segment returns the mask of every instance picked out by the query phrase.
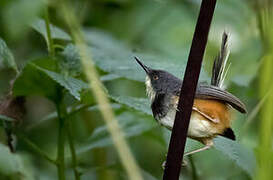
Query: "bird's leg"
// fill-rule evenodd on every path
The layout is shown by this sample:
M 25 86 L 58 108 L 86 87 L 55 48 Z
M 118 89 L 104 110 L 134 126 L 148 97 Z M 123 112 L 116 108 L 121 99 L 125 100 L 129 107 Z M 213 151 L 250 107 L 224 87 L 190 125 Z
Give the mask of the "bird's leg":
M 182 163 L 182 167 L 186 167 L 188 163 L 186 163 L 188 162 L 183 159 Z M 166 166 L 166 161 L 164 161 L 161 166 L 162 166 L 163 171 L 164 170 Z
M 186 167 L 188 163 L 186 163 L 188 162 L 183 159 L 182 164 L 182 166 Z M 164 170 L 166 166 L 166 161 L 164 161 L 161 166 L 162 166 L 163 171 Z M 166 155 L 167 157 L 167 154 Z
M 189 152 L 187 152 L 183 155 L 186 156 L 199 152 L 209 149 L 213 146 L 213 142 L 212 138 L 202 138 L 204 139 L 200 139 L 198 140 L 206 146 L 203 147 Z
M 211 145 L 206 145 L 203 147 L 189 152 L 187 152 L 183 155 L 186 156 L 199 152 L 209 149 L 213 146 Z
M 184 157 L 195 153 L 203 151 L 209 149 L 213 146 L 213 140 L 210 138 L 206 138 L 198 140 L 203 143 L 204 145 L 205 143 L 205 146 L 201 148 L 188 152 L 187 151 L 184 155 Z M 165 169 L 166 165 L 166 161 L 165 160 L 162 164 L 162 168 Z M 187 162 L 183 159 L 182 166 L 187 166 Z

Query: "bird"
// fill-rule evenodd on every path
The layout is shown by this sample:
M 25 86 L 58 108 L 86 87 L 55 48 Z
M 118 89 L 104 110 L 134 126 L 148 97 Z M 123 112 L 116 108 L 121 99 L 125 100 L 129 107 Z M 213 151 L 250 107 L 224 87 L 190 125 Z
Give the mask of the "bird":
M 204 147 L 185 153 L 184 156 L 185 156 L 209 149 L 213 146 L 213 139 L 219 135 L 232 140 L 236 139 L 235 135 L 231 127 L 232 118 L 231 115 L 232 108 L 242 113 L 248 113 L 245 104 L 237 97 L 225 90 L 224 85 L 224 80 L 230 66 L 226 67 L 229 54 L 228 40 L 229 36 L 225 31 L 222 36 L 222 42 L 220 50 L 214 61 L 212 71 L 212 75 L 210 84 L 201 82 L 197 86 L 189 124 L 187 135 L 190 138 L 198 141 L 204 145 Z M 182 80 L 166 71 L 158 69 L 153 69 L 143 64 L 138 57 L 134 56 L 136 62 L 142 67 L 146 74 L 145 84 L 146 86 L 146 92 L 151 102 L 151 107 L 154 119 L 160 124 L 170 130 L 172 130 L 176 113 L 182 84 Z

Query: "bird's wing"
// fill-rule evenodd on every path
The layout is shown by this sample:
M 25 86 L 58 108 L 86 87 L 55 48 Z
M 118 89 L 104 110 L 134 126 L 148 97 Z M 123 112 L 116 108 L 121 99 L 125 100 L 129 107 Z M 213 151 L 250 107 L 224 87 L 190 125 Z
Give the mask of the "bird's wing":
M 192 110 L 197 112 L 206 118 L 214 123 L 219 123 L 220 122 L 219 119 L 211 117 L 211 116 L 206 113 L 203 112 L 198 109 L 197 107 L 193 106 Z
M 194 111 L 198 113 L 205 118 L 210 121 L 216 124 L 220 123 L 220 119 L 222 119 L 223 118 L 219 117 L 219 113 L 218 113 L 219 111 L 224 112 L 225 112 L 225 106 L 221 103 L 216 101 L 210 100 L 208 100 L 208 102 L 205 100 L 195 100 L 192 109 L 192 111 Z M 178 106 L 179 96 L 173 96 L 172 100 L 170 101 L 174 100 L 175 107 L 177 107 Z M 206 101 L 206 103 L 202 103 L 202 101 Z M 220 114 L 223 115 L 221 112 Z M 213 108 L 213 112 L 212 110 Z
M 247 111 L 245 105 L 236 97 L 230 93 L 215 86 L 202 84 L 199 84 L 197 88 L 195 98 L 204 99 L 210 99 L 219 100 L 229 104 L 234 108 L 240 112 L 242 113 L 246 113 Z
M 203 83 L 199 83 L 197 87 L 195 98 L 204 99 L 209 99 L 222 101 L 229 104 L 230 105 L 237 110 L 242 113 L 246 113 L 247 111 L 245 105 L 239 99 L 230 93 L 216 86 L 210 85 Z M 179 97 L 180 95 L 180 90 L 182 85 L 182 81 L 180 80 L 176 80 L 174 84 L 173 82 L 173 87 L 168 89 L 170 89 L 173 91 L 170 93 L 174 94 Z

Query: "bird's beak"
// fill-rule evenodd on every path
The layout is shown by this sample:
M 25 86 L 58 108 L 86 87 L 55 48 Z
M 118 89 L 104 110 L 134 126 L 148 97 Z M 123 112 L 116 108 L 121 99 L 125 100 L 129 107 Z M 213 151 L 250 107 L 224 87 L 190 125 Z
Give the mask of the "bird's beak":
M 135 56 L 136 57 L 134 57 L 138 64 L 144 69 L 147 74 L 150 74 L 148 73 L 152 70 L 150 68 L 146 66 Z

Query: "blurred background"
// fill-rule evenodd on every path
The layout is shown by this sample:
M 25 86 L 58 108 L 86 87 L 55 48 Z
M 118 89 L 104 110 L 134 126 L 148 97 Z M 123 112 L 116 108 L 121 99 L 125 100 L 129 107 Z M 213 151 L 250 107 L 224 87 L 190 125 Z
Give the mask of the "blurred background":
M 21 0 L 0 0 L 0 98 L 2 104 L 11 98 L 8 94 L 12 92 L 14 97 L 23 96 L 24 102 L 17 112 L 3 114 L 16 119 L 16 123 L 8 123 L 4 120 L 0 127 L 0 179 L 58 179 L 56 167 L 37 152 L 37 147 L 54 160 L 58 149 L 58 120 L 56 105 L 59 95 L 55 89 L 63 88 L 62 94 L 69 116 L 66 120 L 71 122 L 70 135 L 73 136 L 77 159 L 76 168 L 70 153 L 69 139 L 65 136 L 65 167 L 66 179 L 74 179 L 75 168 L 81 175 L 80 179 L 99 179 L 104 180 L 129 179 L 108 132 L 93 94 L 82 85 L 65 83 L 65 79 L 71 82 L 71 78 L 87 82 L 80 64 L 80 59 L 71 34 L 75 28 L 68 25 L 64 18 L 62 4 L 67 3 L 72 9 L 71 14 L 75 14 L 82 31 L 101 81 L 110 100 L 110 104 L 123 131 L 124 135 L 144 179 L 162 179 L 163 171 L 161 164 L 165 161 L 170 137 L 170 132 L 156 123 L 151 114 L 149 103 L 145 93 L 144 72 L 134 61 L 133 56 L 137 55 L 147 66 L 166 70 L 182 78 L 188 56 L 201 1 L 197 0 L 140 0 L 136 1 L 124 0 L 69 0 L 65 1 Z M 272 59 L 273 39 L 272 2 L 268 0 L 218 0 L 211 27 L 202 69 L 200 81 L 210 82 L 212 63 L 219 50 L 223 31 L 229 32 L 231 53 L 229 59 L 230 66 L 225 83 L 227 90 L 237 96 L 247 105 L 248 115 L 233 112 L 234 119 L 232 127 L 237 137 L 236 143 L 220 138 L 215 139 L 216 147 L 186 158 L 187 166 L 182 168 L 182 179 L 206 179 L 210 180 L 245 179 L 270 179 L 273 159 L 272 132 L 273 126 L 272 105 Z M 48 58 L 56 59 L 58 68 L 53 71 L 66 78 L 60 79 L 55 75 L 48 73 L 49 65 L 44 65 Z M 7 138 L 10 134 L 17 135 L 16 153 L 10 153 Z M 186 151 L 200 147 L 200 143 L 188 139 Z M 28 62 L 40 60 L 36 65 L 45 69 L 33 70 Z M 51 41 L 48 37 L 47 24 L 51 22 Z

